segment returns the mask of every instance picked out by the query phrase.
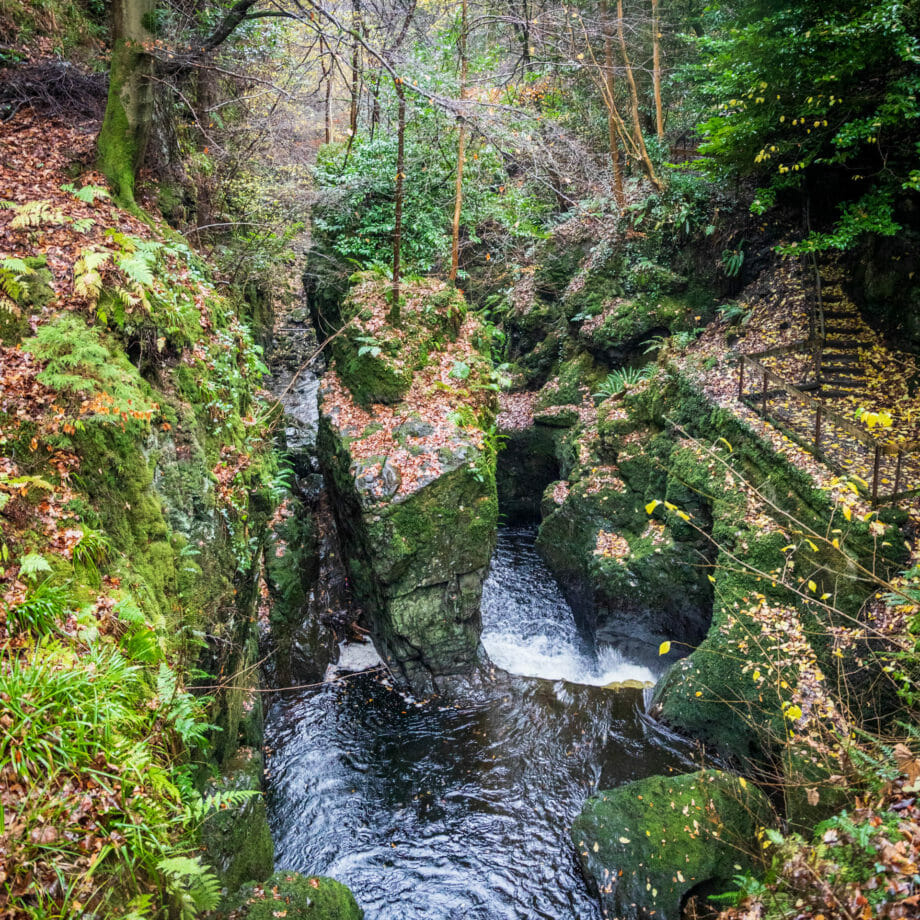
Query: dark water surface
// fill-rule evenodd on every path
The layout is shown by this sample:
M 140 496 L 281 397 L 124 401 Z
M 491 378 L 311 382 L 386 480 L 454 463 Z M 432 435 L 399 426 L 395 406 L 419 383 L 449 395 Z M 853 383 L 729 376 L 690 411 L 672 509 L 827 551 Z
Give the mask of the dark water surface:
M 600 655 L 575 629 L 571 613 L 533 548 L 533 530 L 504 530 L 500 537 L 483 600 L 484 645 L 498 665 L 525 675 L 464 698 L 412 700 L 373 676 L 360 676 L 276 701 L 268 713 L 269 805 L 279 867 L 333 876 L 351 887 L 370 920 L 596 920 L 601 916 L 577 869 L 567 830 L 588 794 L 685 763 L 680 746 L 659 735 L 642 720 L 643 690 L 604 690 L 598 684 L 649 673 L 607 651 Z

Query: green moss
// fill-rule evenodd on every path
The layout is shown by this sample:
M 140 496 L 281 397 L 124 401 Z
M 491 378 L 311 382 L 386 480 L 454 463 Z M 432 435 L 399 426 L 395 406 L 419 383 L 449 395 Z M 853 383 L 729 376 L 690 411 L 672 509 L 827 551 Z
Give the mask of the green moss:
M 258 750 L 244 747 L 231 759 L 223 770 L 219 781 L 206 790 L 208 795 L 235 792 L 255 792 L 259 794 L 244 799 L 240 804 L 214 811 L 206 819 L 201 830 L 206 860 L 216 871 L 224 888 L 231 894 L 235 893 L 244 882 L 262 882 L 270 876 L 273 870 L 274 850 L 265 804 L 261 794 L 262 770 L 262 757 Z
M 538 253 L 535 261 L 537 267 L 534 276 L 535 287 L 540 296 L 552 300 L 559 299 L 578 270 L 579 266 L 589 249 L 588 240 L 560 245 L 554 240 L 548 240 L 538 246 Z
M 392 404 L 400 402 L 412 385 L 414 373 L 427 365 L 431 354 L 455 339 L 467 314 L 467 307 L 462 294 L 452 288 L 421 292 L 423 302 L 414 309 L 404 309 L 398 328 L 388 322 L 370 332 L 365 324 L 371 315 L 371 305 L 379 311 L 378 300 L 386 295 L 383 282 L 375 275 L 364 273 L 354 276 L 352 289 L 338 310 L 344 330 L 332 343 L 336 372 L 357 402 L 363 405 L 375 403 Z M 480 375 L 487 362 L 480 360 L 477 374 L 470 373 L 471 384 Z
M 139 43 L 121 39 L 113 43 L 110 61 L 110 83 L 105 114 L 98 138 L 99 168 L 113 186 L 118 201 L 128 210 L 137 211 L 134 196 L 135 175 L 141 159 L 146 141 L 143 109 L 150 104 L 149 89 L 143 86 L 144 75 L 150 70 L 152 62 L 150 56 Z
M 756 863 L 756 832 L 771 813 L 763 795 L 754 787 L 717 771 L 708 770 L 675 777 L 652 777 L 593 795 L 573 823 L 570 834 L 586 877 L 599 896 L 605 913 L 611 916 L 679 920 L 684 898 L 691 892 L 713 893 L 728 887 L 740 868 L 752 868 Z
M 537 412 L 553 406 L 570 405 L 581 405 L 594 391 L 606 375 L 606 368 L 595 361 L 589 354 L 581 353 L 563 363 L 559 368 L 558 375 L 541 389 L 534 406 Z
M 394 502 L 363 499 L 351 470 L 350 454 L 326 418 L 320 424 L 318 447 L 339 507 L 339 520 L 349 522 L 343 528 L 353 589 L 370 615 L 377 646 L 414 685 L 421 686 L 433 676 L 455 674 L 471 671 L 478 659 L 479 595 L 495 538 L 498 512 L 493 457 L 485 455 L 462 437 L 450 448 L 443 448 L 438 459 L 440 471 L 429 484 Z
M 690 309 L 684 300 L 661 296 L 655 297 L 643 296 L 633 299 L 619 301 L 608 309 L 602 321 L 588 325 L 580 335 L 586 347 L 595 352 L 618 355 L 655 331 L 664 329 L 673 332 L 687 325 Z
M 335 880 L 323 877 L 305 877 L 293 872 L 278 871 L 261 885 L 245 887 L 232 903 L 230 914 L 236 920 L 275 920 L 281 914 L 288 920 L 362 920 L 364 913 L 359 907 L 349 889 Z

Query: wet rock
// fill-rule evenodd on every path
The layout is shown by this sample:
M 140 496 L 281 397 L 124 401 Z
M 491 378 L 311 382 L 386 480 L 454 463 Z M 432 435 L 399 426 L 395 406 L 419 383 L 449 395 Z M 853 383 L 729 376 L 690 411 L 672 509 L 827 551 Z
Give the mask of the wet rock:
M 398 470 L 387 460 L 381 461 L 373 457 L 370 461 L 359 461 L 355 466 L 355 487 L 362 501 L 362 505 L 370 506 L 379 501 L 388 499 L 395 495 L 401 483 L 401 476 Z
M 696 893 L 706 895 L 726 889 L 737 872 L 752 867 L 751 844 L 759 827 L 771 814 L 765 796 L 750 783 L 717 771 L 708 770 L 674 777 L 654 776 L 592 795 L 573 824 L 571 833 L 585 877 L 600 899 L 605 915 L 623 920 L 680 920 L 685 899 Z

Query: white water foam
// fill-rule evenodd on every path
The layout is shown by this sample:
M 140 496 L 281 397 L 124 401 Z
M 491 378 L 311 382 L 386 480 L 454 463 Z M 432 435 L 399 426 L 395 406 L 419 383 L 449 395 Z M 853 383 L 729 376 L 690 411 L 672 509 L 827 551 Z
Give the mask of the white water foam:
M 648 668 L 625 659 L 620 652 L 612 648 L 603 648 L 596 659 L 589 656 L 581 649 L 559 638 L 543 634 L 528 637 L 512 632 L 485 632 L 481 638 L 490 660 L 498 667 L 515 675 L 552 680 L 563 680 L 573 683 L 595 686 L 603 686 L 624 681 L 637 681 L 643 683 L 653 683 L 657 676 Z
M 627 660 L 615 647 L 604 646 L 596 650 L 579 634 L 571 609 L 533 545 L 533 529 L 502 529 L 483 592 L 483 645 L 491 661 L 497 666 L 516 675 L 595 686 L 603 686 L 622 681 L 654 682 L 658 676 L 646 666 Z

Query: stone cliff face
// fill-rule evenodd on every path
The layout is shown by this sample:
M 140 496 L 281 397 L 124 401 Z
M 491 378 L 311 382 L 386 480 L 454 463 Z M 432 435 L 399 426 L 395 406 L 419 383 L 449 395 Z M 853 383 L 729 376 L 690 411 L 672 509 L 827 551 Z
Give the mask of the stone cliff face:
M 334 365 L 323 381 L 318 452 L 334 506 L 353 591 L 366 614 L 376 645 L 396 675 L 420 692 L 442 686 L 446 678 L 471 674 L 479 664 L 480 595 L 495 539 L 497 516 L 494 451 L 489 431 L 493 416 L 489 364 L 479 351 L 484 330 L 467 312 L 461 296 L 436 283 L 408 291 L 401 334 L 394 337 L 381 320 L 385 307 L 381 283 L 365 279 L 343 305 L 343 321 L 352 323 L 352 337 L 338 343 Z M 413 369 L 411 389 L 384 388 L 386 403 L 375 401 L 376 381 L 404 373 Z

